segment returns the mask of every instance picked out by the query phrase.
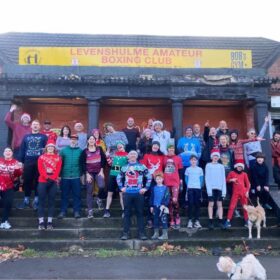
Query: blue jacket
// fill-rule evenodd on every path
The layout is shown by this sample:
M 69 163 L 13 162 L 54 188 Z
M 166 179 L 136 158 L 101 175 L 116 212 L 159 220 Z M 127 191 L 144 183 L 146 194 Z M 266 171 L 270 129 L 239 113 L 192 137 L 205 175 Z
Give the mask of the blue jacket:
M 168 206 L 169 205 L 170 197 L 170 193 L 168 187 L 164 185 L 159 187 L 160 186 L 155 185 L 151 188 L 150 205 L 151 207 L 156 206 L 154 207 L 159 207 L 162 205 Z M 161 192 L 160 190 L 161 187 Z
M 178 155 L 182 158 L 183 166 L 185 167 L 189 167 L 190 165 L 190 159 L 191 155 L 196 155 L 198 158 L 199 159 L 201 155 L 201 148 L 200 141 L 196 138 L 193 137 L 189 138 L 185 137 L 181 137 L 178 142 L 177 147 L 178 151 L 180 154 Z

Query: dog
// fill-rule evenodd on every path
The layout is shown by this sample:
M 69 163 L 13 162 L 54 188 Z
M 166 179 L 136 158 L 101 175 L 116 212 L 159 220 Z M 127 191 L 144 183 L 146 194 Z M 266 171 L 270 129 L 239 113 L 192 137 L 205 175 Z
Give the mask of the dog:
M 266 216 L 264 208 L 260 205 L 259 200 L 258 198 L 257 201 L 257 205 L 256 207 L 248 205 L 244 205 L 244 209 L 248 212 L 248 219 L 249 239 L 252 239 L 252 228 L 253 224 L 255 224 L 257 228 L 257 238 L 260 239 L 261 237 L 261 224 L 263 221 L 263 226 L 265 229 L 266 225 Z
M 236 280 L 256 280 L 254 279 L 262 280 L 266 280 L 267 278 L 266 271 L 264 268 L 260 263 L 255 257 L 253 254 L 248 254 L 243 258 L 241 262 L 237 263 L 236 263 L 229 257 L 220 257 L 218 262 L 217 265 L 218 270 L 221 272 L 227 273 L 229 279 Z

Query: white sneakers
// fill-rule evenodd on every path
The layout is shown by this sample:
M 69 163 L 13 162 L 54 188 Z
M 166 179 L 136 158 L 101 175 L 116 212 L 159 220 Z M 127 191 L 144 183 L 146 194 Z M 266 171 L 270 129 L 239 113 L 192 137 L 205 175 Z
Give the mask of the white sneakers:
M 11 227 L 12 227 L 8 221 L 6 221 L 0 224 L 0 229 L 11 229 Z

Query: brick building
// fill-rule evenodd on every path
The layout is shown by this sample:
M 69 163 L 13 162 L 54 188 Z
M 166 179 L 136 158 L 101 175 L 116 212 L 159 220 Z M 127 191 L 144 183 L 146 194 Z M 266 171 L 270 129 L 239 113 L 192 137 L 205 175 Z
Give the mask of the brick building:
M 279 71 L 279 42 L 263 38 L 176 37 L 148 36 L 53 34 L 29 33 L 8 33 L 0 35 L 0 117 L 3 119 L 12 102 L 21 104 L 22 110 L 31 113 L 32 117 L 40 120 L 51 119 L 55 128 L 67 123 L 72 127 L 75 121 L 82 121 L 88 129 L 100 126 L 107 121 L 112 121 L 119 129 L 125 126 L 127 117 L 133 116 L 139 126 L 144 126 L 149 117 L 163 120 L 168 129 L 176 128 L 176 137 L 183 135 L 183 126 L 196 122 L 203 125 L 207 119 L 212 125 L 217 126 L 219 120 L 226 119 L 230 128 L 238 128 L 244 137 L 248 128 L 254 126 L 261 128 L 265 116 L 268 112 L 270 100 L 269 89 L 273 81 L 267 76 L 268 68 L 272 77 L 280 76 L 273 74 L 276 67 Z M 0 122 L 1 135 L 0 146 L 6 146 L 8 131 L 4 122 Z M 263 143 L 265 152 L 269 155 L 270 151 L 268 143 Z

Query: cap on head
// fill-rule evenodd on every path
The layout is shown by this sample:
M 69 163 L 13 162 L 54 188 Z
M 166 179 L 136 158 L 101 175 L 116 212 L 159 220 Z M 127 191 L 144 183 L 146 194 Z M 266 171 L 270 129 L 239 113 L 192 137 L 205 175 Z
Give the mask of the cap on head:
M 159 148 L 160 146 L 160 142 L 158 141 L 154 141 L 153 140 L 152 145 L 158 145 Z
M 134 150 L 131 150 L 128 154 L 127 156 L 129 157 L 133 155 L 137 157 L 136 158 L 138 157 L 138 153 Z
M 162 129 L 163 127 L 163 122 L 162 122 L 158 120 L 157 120 L 153 122 L 153 126 L 157 125 L 161 126 Z
M 74 139 L 78 140 L 79 138 L 77 134 L 74 134 L 70 136 L 70 139 Z
M 56 147 L 54 140 L 50 139 L 47 141 L 46 147 L 51 146 Z

